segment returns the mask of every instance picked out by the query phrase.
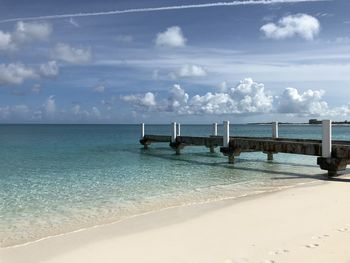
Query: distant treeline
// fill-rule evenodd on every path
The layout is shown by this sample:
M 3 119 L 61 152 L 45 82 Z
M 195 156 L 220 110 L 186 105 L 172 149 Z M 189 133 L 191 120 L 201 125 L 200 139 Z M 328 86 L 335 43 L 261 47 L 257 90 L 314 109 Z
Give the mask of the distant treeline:
M 306 124 L 322 124 L 322 120 L 312 119 L 311 119 L 307 122 L 296 123 L 288 122 L 279 122 L 280 125 L 289 125 Z M 332 121 L 332 124 L 349 124 L 350 126 L 350 121 L 344 120 L 346 121 Z M 271 122 L 259 122 L 257 123 L 249 123 L 247 124 L 262 125 L 270 125 L 273 123 Z

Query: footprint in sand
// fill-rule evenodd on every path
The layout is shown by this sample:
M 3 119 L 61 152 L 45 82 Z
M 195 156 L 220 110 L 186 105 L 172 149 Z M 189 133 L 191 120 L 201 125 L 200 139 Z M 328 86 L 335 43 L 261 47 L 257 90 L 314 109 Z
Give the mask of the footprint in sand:
M 309 244 L 304 247 L 312 249 L 319 247 L 319 244 L 315 243 L 313 244 Z
M 336 230 L 340 231 L 338 232 L 347 232 L 348 230 L 348 228 L 341 228 Z
M 290 250 L 284 249 L 282 250 L 272 251 L 268 253 L 271 255 L 280 255 L 286 253 L 290 252 L 288 251 Z
M 325 235 L 314 236 L 311 238 L 315 240 L 316 239 L 321 239 L 331 237 L 329 235 L 325 234 Z
M 244 258 L 240 259 L 235 259 L 237 260 L 227 259 L 223 262 L 225 263 L 244 263 L 248 262 L 248 260 Z

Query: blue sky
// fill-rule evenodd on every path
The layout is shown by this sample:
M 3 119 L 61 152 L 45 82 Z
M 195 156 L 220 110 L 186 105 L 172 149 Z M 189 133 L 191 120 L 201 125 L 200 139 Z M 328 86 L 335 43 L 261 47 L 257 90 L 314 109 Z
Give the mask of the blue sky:
M 346 0 L 321 1 L 271 0 L 226 1 L 226 5 L 211 1 L 33 1 L 0 0 L 0 122 L 59 123 L 164 123 L 175 120 L 184 123 L 205 123 L 227 119 L 235 123 L 278 120 L 283 121 L 304 121 L 311 118 L 349 119 L 350 109 L 348 102 L 350 94 L 350 2 Z M 120 14 L 114 10 L 130 10 Z M 168 11 L 162 7 L 172 7 Z

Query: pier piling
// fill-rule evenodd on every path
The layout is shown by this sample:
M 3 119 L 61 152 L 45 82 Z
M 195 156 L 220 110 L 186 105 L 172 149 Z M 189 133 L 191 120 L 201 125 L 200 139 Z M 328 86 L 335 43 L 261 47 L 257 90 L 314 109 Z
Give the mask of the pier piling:
M 273 139 L 277 139 L 279 137 L 278 132 L 278 122 L 272 122 L 272 137 Z M 278 152 L 273 152 L 269 151 L 264 153 L 268 154 L 267 155 L 267 160 L 269 161 L 273 161 L 274 157 L 272 156 Z
M 145 134 L 145 124 L 143 123 L 142 122 L 140 126 L 141 128 L 141 136 L 140 140 L 142 140 L 144 138 Z M 148 145 L 146 142 L 144 145 L 143 143 L 144 149 L 148 149 Z
M 230 122 L 228 121 L 224 121 L 223 124 L 224 128 L 223 141 L 223 147 L 229 148 L 230 136 Z M 234 162 L 234 156 L 233 154 L 229 154 L 228 157 L 228 163 L 233 164 Z
M 176 122 L 173 122 L 172 125 L 172 134 L 171 141 L 174 142 L 175 142 L 177 135 L 177 126 Z
M 218 134 L 218 124 L 217 123 L 213 123 L 213 131 L 212 135 L 215 136 L 219 135 Z
M 141 135 L 140 139 L 142 139 L 144 137 L 145 133 L 145 124 L 143 123 L 142 122 L 140 126 L 141 128 Z
M 332 145 L 332 129 L 331 125 L 332 125 L 330 120 L 323 120 L 322 123 L 322 157 L 327 158 L 331 157 Z
M 278 130 L 278 122 L 272 122 L 272 138 L 277 138 L 279 137 Z
M 177 125 L 177 136 L 180 136 L 181 134 L 181 125 L 179 122 Z
M 229 143 L 230 136 L 230 132 L 229 121 L 224 121 L 223 124 L 224 129 L 223 140 L 223 147 L 228 147 Z

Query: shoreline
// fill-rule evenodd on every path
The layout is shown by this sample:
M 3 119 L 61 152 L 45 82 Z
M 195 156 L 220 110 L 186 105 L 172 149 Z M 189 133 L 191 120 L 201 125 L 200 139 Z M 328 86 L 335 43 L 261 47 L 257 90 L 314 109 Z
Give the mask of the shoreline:
M 277 192 L 283 191 L 294 188 L 306 186 L 323 182 L 319 179 L 309 181 L 305 182 L 301 182 L 290 185 L 280 186 L 270 190 L 252 192 L 236 196 L 221 197 L 221 198 L 209 200 L 183 204 L 170 206 L 146 212 L 133 215 L 120 219 L 109 222 L 97 224 L 85 227 L 80 228 L 72 231 L 63 232 L 58 234 L 50 235 L 37 239 L 18 244 L 7 246 L 0 246 L 0 251 L 13 248 L 19 248 L 32 245 L 33 244 L 54 238 L 64 237 L 65 235 L 69 235 L 89 230 L 121 223 L 125 221 L 131 220 L 136 218 L 150 215 L 160 213 L 164 211 L 175 209 L 185 208 L 189 208 L 195 206 L 204 206 L 209 204 L 221 206 L 220 205 L 221 202 L 243 202 L 247 199 L 253 199 L 258 198 L 265 195 L 273 194 Z
M 276 191 L 252 195 L 244 197 L 163 209 L 158 211 L 136 216 L 106 225 L 98 226 L 43 239 L 15 247 L 0 248 L 0 257 L 4 263 L 29 262 L 96 262 L 98 256 L 105 262 L 119 261 L 124 262 L 224 262 L 225 259 L 214 261 L 207 260 L 221 257 L 230 258 L 239 254 L 249 256 L 253 247 L 247 247 L 246 239 L 254 238 L 254 254 L 249 261 L 235 261 L 235 259 L 226 262 L 259 262 L 263 259 L 260 251 L 272 242 L 259 232 L 276 228 L 291 232 L 283 235 L 283 231 L 267 231 L 273 236 L 273 240 L 280 244 L 287 242 L 290 237 L 298 234 L 305 237 L 305 232 L 312 236 L 307 227 L 300 227 L 296 224 L 285 230 L 283 226 L 284 222 L 294 224 L 288 217 L 295 217 L 295 211 L 300 217 L 300 222 L 309 221 L 314 222 L 307 226 L 315 229 L 314 235 L 321 235 L 331 231 L 327 229 L 317 229 L 317 227 L 326 228 L 329 224 L 333 228 L 343 229 L 350 242 L 350 234 L 344 229 L 350 228 L 350 224 L 346 226 L 338 221 L 344 217 L 344 222 L 350 222 L 350 213 L 345 210 L 343 206 L 350 209 L 350 204 L 343 203 L 341 197 L 350 197 L 346 190 L 347 183 L 350 179 L 350 175 L 343 175 L 337 179 L 329 181 L 314 181 Z M 288 259 L 293 249 L 286 244 L 288 253 L 276 252 L 274 256 L 267 253 L 267 257 L 287 257 L 284 262 L 294 262 Z M 138 259 L 137 253 L 126 253 L 132 248 L 136 251 L 143 251 L 147 248 L 155 252 Z M 228 246 L 232 249 L 236 247 L 243 247 L 230 257 Z M 212 245 L 210 239 L 220 240 L 218 247 L 208 246 L 208 242 Z M 184 257 L 184 252 L 191 248 L 193 252 L 187 261 Z M 285 213 L 270 208 L 276 206 L 282 209 L 286 209 Z M 195 242 L 189 242 L 195 240 L 205 248 L 199 250 Z M 330 204 L 340 206 L 341 211 L 336 210 Z M 326 209 L 333 210 L 334 217 L 327 213 Z M 280 203 L 283 199 L 288 202 L 287 207 Z M 203 239 L 194 234 L 202 235 L 201 231 L 206 233 Z M 319 245 L 315 246 L 311 251 L 320 250 Z M 158 255 L 153 249 L 164 251 Z M 305 205 L 309 202 L 314 203 L 314 207 Z M 303 218 L 305 213 L 314 218 Z M 226 230 L 237 234 L 227 235 Z M 329 199 L 323 192 L 330 192 Z M 325 225 L 321 222 L 329 217 Z M 213 232 L 211 228 L 217 228 L 217 232 Z M 260 226 L 259 217 L 264 224 Z M 155 239 L 154 244 L 147 244 Z M 173 252 L 172 245 L 177 248 Z M 202 256 L 198 251 L 204 251 Z M 325 208 L 318 210 L 318 206 Z M 216 248 L 211 252 L 209 248 Z M 321 260 L 312 262 L 326 262 Z M 342 245 L 337 243 L 337 248 Z M 93 255 L 88 251 L 94 251 Z M 295 198 L 296 194 L 301 197 Z M 236 224 L 241 225 L 238 229 Z

